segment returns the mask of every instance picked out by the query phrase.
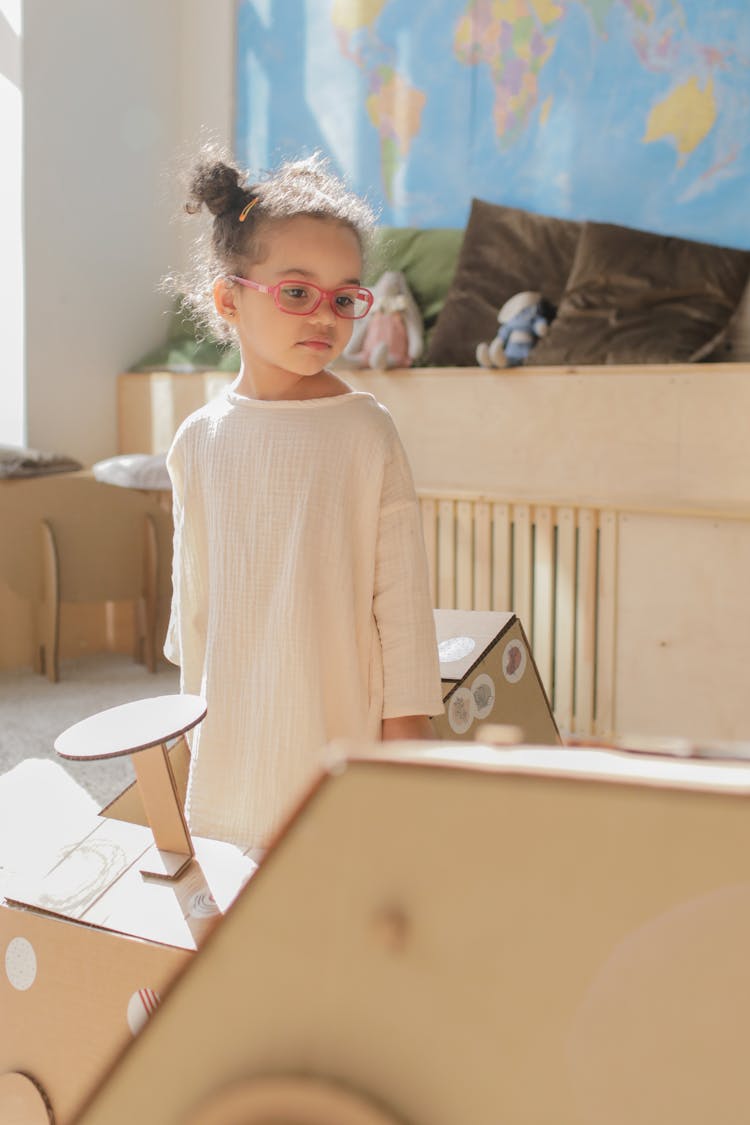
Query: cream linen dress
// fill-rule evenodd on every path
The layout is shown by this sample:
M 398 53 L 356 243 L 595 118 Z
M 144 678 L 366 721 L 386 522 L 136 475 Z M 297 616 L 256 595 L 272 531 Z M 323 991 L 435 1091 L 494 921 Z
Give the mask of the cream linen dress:
M 165 654 L 181 668 L 181 691 L 202 694 L 209 705 L 206 719 L 194 733 L 186 812 L 192 832 L 246 846 L 263 846 L 320 770 L 322 747 L 336 738 L 379 738 L 381 718 L 443 711 L 436 639 L 419 511 L 408 462 L 390 415 L 370 394 L 361 392 L 304 401 L 251 400 L 230 390 L 186 419 L 175 436 L 167 462 L 173 485 L 174 526 L 173 603 Z

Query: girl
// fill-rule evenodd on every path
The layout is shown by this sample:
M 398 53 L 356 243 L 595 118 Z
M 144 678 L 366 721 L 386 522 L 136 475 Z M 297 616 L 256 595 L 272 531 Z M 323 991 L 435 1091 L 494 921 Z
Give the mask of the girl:
M 196 168 L 187 209 L 192 213 L 205 204 L 214 216 L 208 262 L 212 286 L 199 285 L 191 301 L 200 308 L 200 291 L 212 293 L 212 311 L 240 343 L 240 375 L 227 392 L 184 420 L 167 455 L 174 493 L 173 606 L 165 653 L 181 670 L 181 690 L 204 695 L 209 713 L 193 739 L 186 813 L 194 833 L 261 848 L 320 767 L 320 751 L 331 738 L 432 738 L 429 716 L 443 711 L 436 640 L 419 512 L 407 459 L 389 415 L 370 394 L 354 391 L 328 368 L 349 342 L 354 321 L 368 311 L 373 295 L 360 284 L 364 240 L 373 221 L 369 209 L 315 158 L 285 164 L 263 181 L 246 186 L 238 169 L 225 161 L 206 158 Z

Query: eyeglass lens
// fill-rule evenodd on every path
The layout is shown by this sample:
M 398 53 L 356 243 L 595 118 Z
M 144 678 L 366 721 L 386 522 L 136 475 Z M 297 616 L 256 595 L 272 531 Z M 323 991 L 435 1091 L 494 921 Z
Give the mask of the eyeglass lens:
M 277 304 L 285 311 L 303 315 L 313 310 L 323 298 L 321 290 L 311 284 L 299 283 L 286 283 L 279 287 L 277 293 Z M 370 303 L 359 288 L 341 288 L 334 291 L 331 301 L 333 310 L 337 316 L 347 319 L 362 317 L 368 310 Z

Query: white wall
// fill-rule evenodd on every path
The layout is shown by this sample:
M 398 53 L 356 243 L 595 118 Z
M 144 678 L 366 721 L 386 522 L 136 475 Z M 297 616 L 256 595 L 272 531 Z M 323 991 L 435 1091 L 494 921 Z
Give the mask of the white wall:
M 2 154 L 2 175 L 0 179 L 0 307 L 3 311 L 2 348 L 2 364 L 0 368 L 0 444 L 23 444 L 25 429 L 25 405 L 23 333 L 22 158 L 21 0 L 0 0 L 0 150 Z
M 167 299 L 157 291 L 161 277 L 184 259 L 182 225 L 174 220 L 182 193 L 173 177 L 181 154 L 198 139 L 202 127 L 226 137 L 231 127 L 234 60 L 234 0 L 57 0 L 27 0 L 24 6 L 23 54 L 25 133 L 26 386 L 29 445 L 68 453 L 88 463 L 116 452 L 116 376 L 165 338 Z
M 180 82 L 181 136 L 181 153 L 183 157 L 191 157 L 204 139 L 211 138 L 232 148 L 234 137 L 235 72 L 236 65 L 235 42 L 235 0 L 183 0 L 181 7 L 181 73 Z M 188 238 L 191 228 L 189 222 L 186 227 Z M 188 245 L 183 237 L 183 249 Z

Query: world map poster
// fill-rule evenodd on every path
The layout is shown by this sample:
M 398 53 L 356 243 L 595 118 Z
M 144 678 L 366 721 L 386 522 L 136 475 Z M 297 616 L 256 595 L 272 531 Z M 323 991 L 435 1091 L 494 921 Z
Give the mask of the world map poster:
M 562 217 L 598 220 L 750 249 L 750 0 L 462 0 L 241 0 L 238 7 L 236 153 L 255 175 L 284 159 L 321 149 L 352 185 L 375 205 L 382 223 L 399 226 L 464 226 L 472 197 Z

